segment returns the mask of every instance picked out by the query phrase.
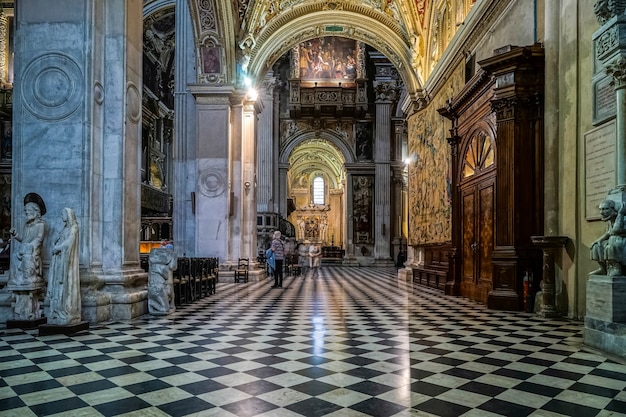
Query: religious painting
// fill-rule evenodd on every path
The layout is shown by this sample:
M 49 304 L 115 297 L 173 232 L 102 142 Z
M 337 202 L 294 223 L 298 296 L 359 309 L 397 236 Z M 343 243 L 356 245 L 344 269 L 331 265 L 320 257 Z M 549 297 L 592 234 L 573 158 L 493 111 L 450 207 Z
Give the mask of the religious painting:
M 373 160 L 373 155 L 372 148 L 373 150 L 372 141 L 373 131 L 371 122 L 357 122 L 355 125 L 356 130 L 355 137 L 356 138 L 355 142 L 357 161 L 369 161 Z
M 334 80 L 340 82 L 345 80 L 352 81 L 355 79 L 357 74 L 358 46 L 356 41 L 351 39 L 340 37 L 329 36 L 309 40 L 300 44 L 298 50 L 298 55 L 299 75 L 302 80 Z
M 203 72 L 207 74 L 217 74 L 221 73 L 221 52 L 219 47 L 202 47 Z
M 352 182 L 353 192 L 353 228 L 354 232 L 353 241 L 358 244 L 363 243 L 371 243 L 373 234 L 372 232 L 373 196 L 373 175 L 355 175 Z

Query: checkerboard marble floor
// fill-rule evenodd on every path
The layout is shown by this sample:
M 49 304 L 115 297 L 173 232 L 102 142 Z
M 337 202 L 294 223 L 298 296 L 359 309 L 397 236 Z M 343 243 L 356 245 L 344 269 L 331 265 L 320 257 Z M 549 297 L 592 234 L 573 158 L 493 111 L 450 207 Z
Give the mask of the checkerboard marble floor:
M 322 416 L 345 417 L 374 416 L 626 416 L 626 366 L 582 347 L 582 324 L 561 319 L 544 319 L 531 314 L 493 311 L 465 299 L 443 296 L 440 292 L 397 280 L 396 269 L 324 267 L 318 279 L 286 277 L 284 289 L 271 289 L 272 281 L 218 284 L 217 294 L 185 307 L 167 317 L 142 317 L 133 321 L 93 324 L 90 331 L 72 336 L 37 336 L 37 332 L 0 328 L 0 416 L 166 416 L 271 417 Z

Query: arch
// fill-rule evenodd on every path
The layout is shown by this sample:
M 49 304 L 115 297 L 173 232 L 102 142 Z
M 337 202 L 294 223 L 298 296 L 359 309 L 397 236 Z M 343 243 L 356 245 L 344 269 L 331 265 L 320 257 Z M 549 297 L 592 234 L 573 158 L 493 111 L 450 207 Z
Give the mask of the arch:
M 296 133 L 286 139 L 286 145 L 280 150 L 279 161 L 280 164 L 289 165 L 289 158 L 294 149 L 303 142 L 313 139 L 320 139 L 328 141 L 336 147 L 342 154 L 346 163 L 352 163 L 356 162 L 356 156 L 351 148 L 339 134 L 328 130 L 317 131 L 311 130 L 307 130 Z
M 143 9 L 143 17 L 144 19 L 154 13 L 166 8 L 175 7 L 176 4 L 176 0 L 155 0 L 150 3 L 145 5 Z
M 394 65 L 403 80 L 409 95 L 421 90 L 421 83 L 411 65 L 412 60 L 408 37 L 393 21 L 380 21 L 368 15 L 345 10 L 339 11 L 312 11 L 305 16 L 299 11 L 287 12 L 274 19 L 266 30 L 261 33 L 251 52 L 247 73 L 259 83 L 269 68 L 282 56 L 299 43 L 313 38 L 327 36 L 341 36 L 363 42 L 372 46 L 387 57 Z

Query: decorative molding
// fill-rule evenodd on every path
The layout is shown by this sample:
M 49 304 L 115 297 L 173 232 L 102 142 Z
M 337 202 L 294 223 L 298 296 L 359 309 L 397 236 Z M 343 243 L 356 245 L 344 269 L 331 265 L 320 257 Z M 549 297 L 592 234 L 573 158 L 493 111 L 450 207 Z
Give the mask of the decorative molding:
M 82 70 L 72 56 L 61 52 L 54 52 L 36 57 L 28 64 L 23 74 L 23 82 L 22 97 L 25 107 L 37 118 L 45 120 L 57 120 L 66 118 L 76 111 L 82 103 L 83 93 L 83 88 L 79 81 L 84 79 Z

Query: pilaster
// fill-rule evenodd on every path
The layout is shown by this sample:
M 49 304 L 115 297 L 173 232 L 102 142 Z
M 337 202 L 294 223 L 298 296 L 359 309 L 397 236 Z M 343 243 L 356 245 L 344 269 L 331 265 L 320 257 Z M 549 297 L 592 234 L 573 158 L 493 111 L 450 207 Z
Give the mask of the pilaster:
M 390 163 L 391 155 L 391 142 L 393 141 L 391 125 L 391 112 L 398 95 L 398 88 L 395 81 L 374 81 L 374 88 L 376 95 L 376 128 L 374 153 L 375 165 L 374 205 L 375 219 L 375 227 L 374 256 L 376 264 L 393 264 L 391 253 L 391 240 L 394 233 L 391 229 L 393 225 L 391 214 L 391 191 L 389 185 L 391 181 L 391 167 Z
M 142 2 L 137 0 L 73 1 L 55 8 L 54 20 L 48 19 L 49 2 L 41 0 L 16 3 L 15 79 L 13 141 L 13 201 L 20 201 L 28 192 L 35 192 L 43 197 L 49 213 L 59 213 L 63 207 L 75 210 L 80 229 L 80 256 L 83 316 L 90 321 L 132 318 L 147 313 L 146 273 L 139 267 L 140 185 L 139 168 L 142 73 L 142 26 L 135 23 L 142 21 Z M 22 223 L 23 215 L 19 204 L 12 204 L 12 219 L 16 226 Z M 49 216 L 47 234 L 53 233 L 60 228 L 60 216 Z M 50 238 L 43 249 L 44 259 L 50 255 Z
M 275 97 L 274 88 L 276 83 L 276 79 L 270 71 L 265 78 L 260 92 L 260 96 L 264 102 L 263 111 L 259 114 L 257 139 L 258 157 L 257 200 L 257 208 L 258 212 L 274 213 L 278 211 L 276 193 L 277 183 L 276 172 L 275 168 L 278 163 L 279 136 L 277 127 L 278 101 Z

